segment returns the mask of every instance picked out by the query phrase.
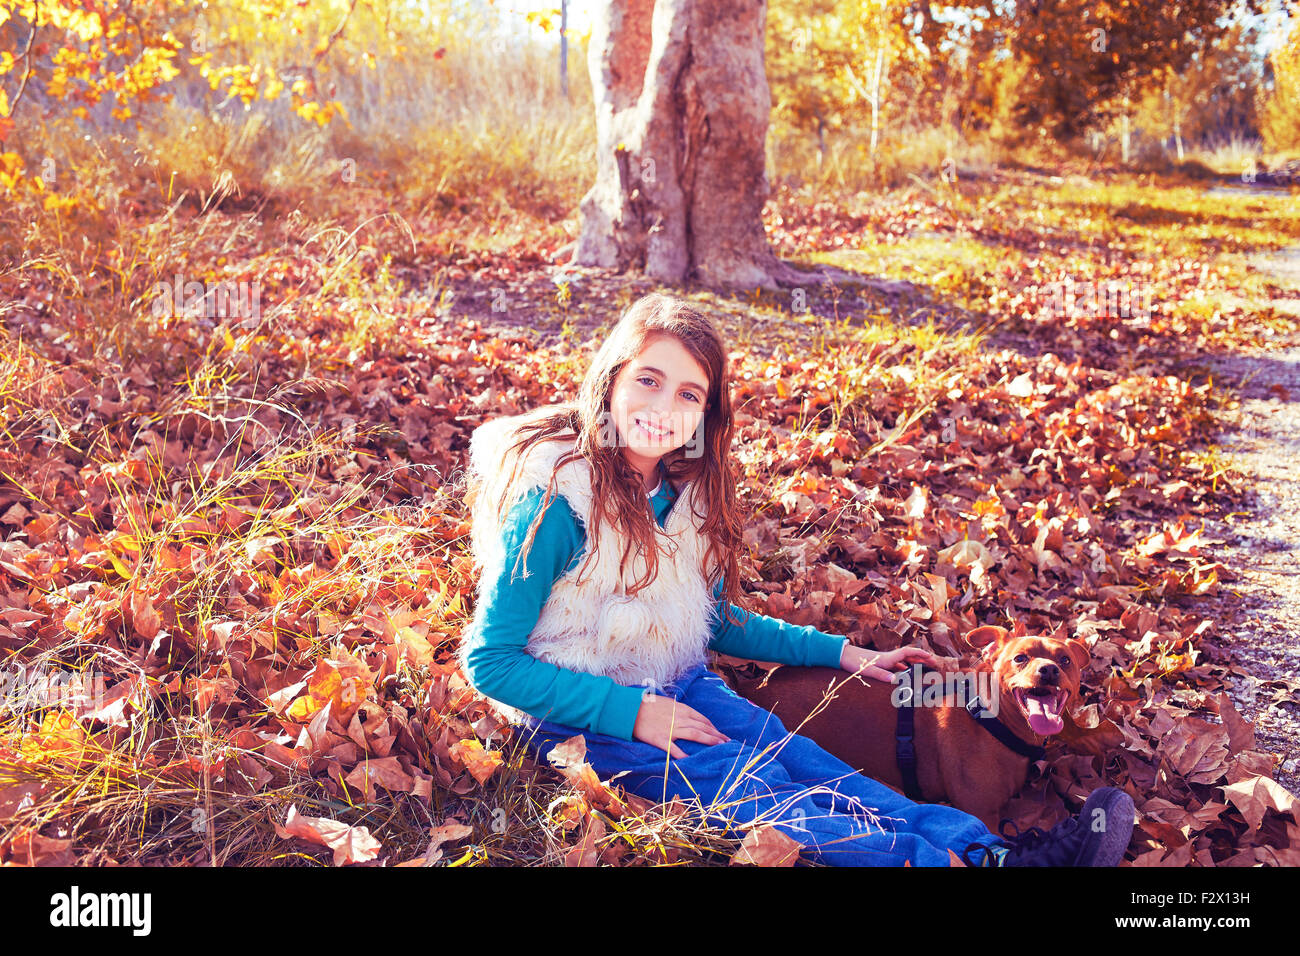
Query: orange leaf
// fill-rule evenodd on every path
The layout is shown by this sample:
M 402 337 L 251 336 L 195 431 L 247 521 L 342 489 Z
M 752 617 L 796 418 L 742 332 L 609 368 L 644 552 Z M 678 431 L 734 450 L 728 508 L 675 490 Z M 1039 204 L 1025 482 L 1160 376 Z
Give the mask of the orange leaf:
M 396 865 L 401 866 L 428 866 L 438 861 L 442 855 L 441 844 L 460 840 L 472 834 L 472 828 L 464 824 L 453 822 L 434 828 L 431 832 L 431 839 L 430 844 L 424 854 L 402 863 Z
M 50 711 L 45 715 L 39 730 L 22 738 L 21 755 L 23 759 L 31 761 L 58 759 L 70 761 L 78 765 L 94 762 L 93 756 L 86 753 L 89 738 L 81 725 L 70 712 L 63 711 Z
M 1222 788 L 1227 799 L 1240 811 L 1250 828 L 1251 832 L 1258 830 L 1268 809 L 1281 813 L 1290 812 L 1293 816 L 1300 811 L 1300 800 L 1271 778 L 1264 776 L 1257 776 L 1232 784 L 1226 785 Z
M 586 824 L 579 842 L 565 854 L 564 863 L 565 867 L 593 867 L 597 865 L 599 857 L 599 852 L 597 848 L 598 841 L 605 835 L 605 825 L 603 821 L 589 811 L 586 820 Z
M 377 857 L 381 849 L 381 843 L 371 835 L 366 827 L 350 826 L 328 818 L 303 816 L 298 811 L 296 805 L 291 805 L 284 827 L 277 822 L 273 825 L 278 836 L 287 838 L 296 837 L 331 848 L 334 852 L 333 863 L 337 866 L 368 861 Z
M 414 786 L 414 780 L 401 766 L 396 757 L 388 757 L 370 759 L 358 764 L 345 779 L 346 783 L 363 791 L 366 801 L 374 800 L 373 786 L 377 785 L 391 791 L 402 792 L 411 792 Z
M 481 785 L 491 776 L 502 763 L 502 754 L 498 751 L 486 751 L 478 740 L 461 740 L 452 745 L 449 752 L 458 760 L 462 762 L 477 782 Z
M 745 864 L 768 867 L 783 866 L 794 866 L 798 860 L 802 845 L 770 824 L 752 829 L 744 839 L 741 846 L 731 859 L 732 866 Z
M 148 595 L 142 591 L 137 590 L 131 596 L 130 600 L 134 626 L 137 632 L 146 640 L 153 640 L 160 630 L 161 620 Z
M 34 830 L 25 830 L 13 836 L 10 842 L 11 863 L 16 865 L 65 867 L 75 865 L 77 859 L 71 849 L 72 839 L 59 839 L 42 836 Z

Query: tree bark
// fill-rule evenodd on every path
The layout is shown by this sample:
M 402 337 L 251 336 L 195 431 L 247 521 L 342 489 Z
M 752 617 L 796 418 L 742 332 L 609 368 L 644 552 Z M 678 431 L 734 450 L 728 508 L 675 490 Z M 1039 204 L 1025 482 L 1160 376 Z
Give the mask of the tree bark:
M 606 0 L 594 13 L 588 58 L 597 112 L 597 177 L 580 205 L 581 231 L 573 258 L 574 264 L 624 270 L 635 267 L 656 280 L 677 284 L 692 278 L 710 286 L 733 289 L 774 288 L 804 284 L 817 274 L 794 271 L 772 254 L 760 214 L 769 192 L 765 144 L 772 100 L 764 69 L 765 0 Z

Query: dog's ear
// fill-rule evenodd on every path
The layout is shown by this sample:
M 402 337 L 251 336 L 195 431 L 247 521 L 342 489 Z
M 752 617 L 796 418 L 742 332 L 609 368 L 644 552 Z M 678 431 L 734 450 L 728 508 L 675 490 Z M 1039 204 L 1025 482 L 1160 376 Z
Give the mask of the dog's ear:
M 1076 639 L 1071 639 L 1066 642 L 1068 651 L 1075 662 L 1078 668 L 1079 673 L 1082 674 L 1090 664 L 1092 655 L 1090 650 L 1083 642 Z
M 982 650 L 982 656 L 988 656 L 994 653 L 1008 637 L 1010 632 L 1006 629 L 999 626 L 988 625 L 975 628 L 965 636 L 965 640 L 968 645 L 977 650 Z

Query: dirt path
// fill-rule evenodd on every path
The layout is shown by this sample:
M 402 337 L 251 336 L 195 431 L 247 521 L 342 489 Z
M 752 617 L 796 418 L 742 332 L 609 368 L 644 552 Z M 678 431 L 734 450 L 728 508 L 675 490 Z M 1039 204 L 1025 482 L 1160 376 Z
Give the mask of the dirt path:
M 1208 552 L 1240 577 L 1221 585 L 1221 594 L 1194 607 L 1219 621 L 1223 634 L 1221 647 L 1238 672 L 1231 696 L 1245 717 L 1255 722 L 1258 747 L 1282 758 L 1275 778 L 1293 793 L 1300 794 L 1300 697 L 1295 680 L 1300 676 L 1300 336 L 1294 336 L 1277 347 L 1257 348 L 1228 355 L 1206 356 L 1205 363 L 1226 391 L 1238 398 L 1240 406 L 1221 413 L 1224 430 L 1217 443 L 1234 468 L 1245 476 L 1246 511 L 1207 518 L 1204 536 Z M 1277 310 L 1300 314 L 1300 246 L 1279 253 L 1257 257 L 1252 264 L 1284 286 L 1283 297 L 1267 303 Z

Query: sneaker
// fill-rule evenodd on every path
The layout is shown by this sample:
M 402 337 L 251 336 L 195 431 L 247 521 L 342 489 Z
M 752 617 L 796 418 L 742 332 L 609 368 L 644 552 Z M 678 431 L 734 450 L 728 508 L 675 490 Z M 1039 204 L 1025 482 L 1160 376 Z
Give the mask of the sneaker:
M 960 857 L 967 866 L 974 867 L 995 867 L 1002 866 L 1005 858 L 1009 851 L 1007 846 L 999 846 L 991 847 L 983 844 L 971 843 L 963 850 Z
M 1036 827 L 1011 835 L 1002 833 L 1010 849 L 1002 861 L 1003 866 L 1117 866 L 1122 860 L 1130 840 L 1135 818 L 1135 808 L 1132 799 L 1124 791 L 1111 787 L 1103 787 L 1091 793 L 1078 815 L 1064 820 L 1046 832 Z

